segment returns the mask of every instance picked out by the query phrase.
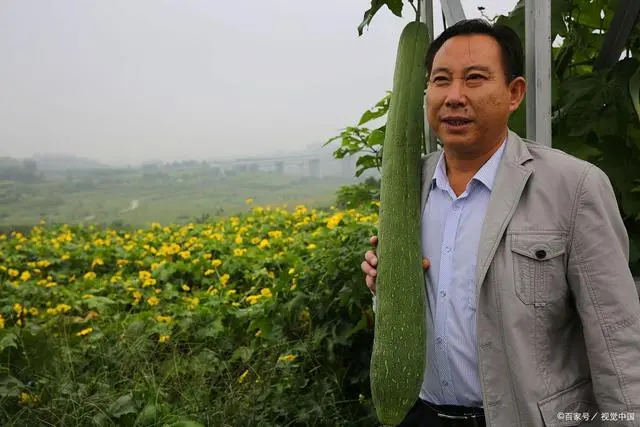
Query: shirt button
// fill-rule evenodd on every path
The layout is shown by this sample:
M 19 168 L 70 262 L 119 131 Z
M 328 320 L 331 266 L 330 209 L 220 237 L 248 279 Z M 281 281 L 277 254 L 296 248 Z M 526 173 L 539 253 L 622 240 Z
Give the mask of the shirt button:
M 442 383 L 442 385 L 446 387 L 447 385 L 448 387 L 448 382 L 445 380 L 443 380 Z
M 437 337 L 436 341 L 439 345 L 440 344 L 442 343 L 442 339 L 441 337 Z
M 440 291 L 440 296 L 442 297 L 446 297 L 446 292 L 444 291 Z
M 445 249 L 445 250 L 448 254 L 451 250 L 451 249 L 448 245 Z

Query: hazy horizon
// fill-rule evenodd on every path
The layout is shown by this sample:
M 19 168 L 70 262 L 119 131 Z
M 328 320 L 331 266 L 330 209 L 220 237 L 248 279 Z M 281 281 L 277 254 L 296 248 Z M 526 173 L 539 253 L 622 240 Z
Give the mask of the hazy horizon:
M 342 128 L 356 124 L 363 111 L 376 103 L 391 87 L 398 36 L 414 11 L 406 4 L 403 18 L 397 18 L 384 6 L 359 38 L 356 30 L 371 0 L 348 1 L 330 0 L 310 5 L 295 1 L 245 2 L 148 0 L 95 2 L 77 0 L 51 1 L 6 0 L 0 4 L 0 54 L 4 60 L 0 72 L 0 156 L 24 158 L 37 154 L 72 155 L 114 165 L 161 161 L 204 160 L 298 151 L 338 134 Z M 477 6 L 484 6 L 488 16 L 509 12 L 517 0 L 461 0 L 468 18 L 481 16 Z M 435 34 L 443 30 L 436 0 Z

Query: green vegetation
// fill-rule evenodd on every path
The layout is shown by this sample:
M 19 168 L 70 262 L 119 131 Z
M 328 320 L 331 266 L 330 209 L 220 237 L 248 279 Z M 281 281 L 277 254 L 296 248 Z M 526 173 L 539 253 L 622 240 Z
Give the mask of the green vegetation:
M 369 396 L 368 361 L 370 356 L 373 321 L 370 298 L 357 268 L 363 244 L 377 227 L 377 204 L 371 204 L 356 211 L 316 211 L 300 205 L 293 210 L 256 206 L 240 216 L 204 224 L 168 225 L 152 224 L 134 231 L 65 226 L 38 226 L 29 234 L 0 235 L 0 424 L 4 427 L 52 425 L 61 426 L 265 426 L 353 427 L 374 425 L 375 417 Z
M 138 226 L 154 221 L 165 223 L 181 223 L 209 218 L 215 218 L 247 210 L 245 200 L 252 197 L 256 203 L 265 205 L 302 204 L 314 207 L 328 207 L 335 202 L 335 194 L 340 186 L 356 182 L 353 178 L 334 176 L 313 177 L 255 171 L 221 172 L 218 168 L 193 167 L 173 168 L 110 169 L 83 171 L 50 172 L 37 178 L 23 174 L 25 179 L 0 180 L 0 229 L 31 226 L 43 219 L 50 223 L 70 223 L 127 225 Z

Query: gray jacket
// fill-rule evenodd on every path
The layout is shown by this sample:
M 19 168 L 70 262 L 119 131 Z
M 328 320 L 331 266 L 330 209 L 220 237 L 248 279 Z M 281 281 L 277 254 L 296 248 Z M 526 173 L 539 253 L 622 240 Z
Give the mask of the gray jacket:
M 505 152 L 498 170 L 482 233 L 477 262 L 477 330 L 479 367 L 487 425 L 498 427 L 575 426 L 585 422 L 585 414 L 594 419 L 589 426 L 640 426 L 640 300 L 628 263 L 629 241 L 610 182 L 600 168 L 560 151 L 523 139 L 510 130 Z M 440 152 L 435 152 L 423 157 L 422 208 L 427 200 L 429 186 Z

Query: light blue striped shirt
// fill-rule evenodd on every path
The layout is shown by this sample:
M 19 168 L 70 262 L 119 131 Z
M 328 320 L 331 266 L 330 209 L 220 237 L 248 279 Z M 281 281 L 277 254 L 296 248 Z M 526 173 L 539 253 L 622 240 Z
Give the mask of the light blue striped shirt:
M 444 156 L 440 156 L 431 184 L 432 185 L 422 221 L 422 239 L 423 255 L 430 259 L 431 265 L 427 273 L 428 279 L 427 294 L 433 318 L 427 320 L 428 345 L 425 378 L 420 394 L 421 398 L 435 404 L 446 404 L 470 406 L 482 406 L 482 396 L 478 369 L 476 327 L 476 290 L 475 277 L 477 253 L 481 231 L 496 173 L 506 143 L 504 143 L 474 176 L 462 194 L 457 198 L 451 188 L 446 173 Z

